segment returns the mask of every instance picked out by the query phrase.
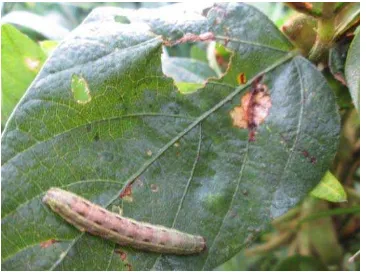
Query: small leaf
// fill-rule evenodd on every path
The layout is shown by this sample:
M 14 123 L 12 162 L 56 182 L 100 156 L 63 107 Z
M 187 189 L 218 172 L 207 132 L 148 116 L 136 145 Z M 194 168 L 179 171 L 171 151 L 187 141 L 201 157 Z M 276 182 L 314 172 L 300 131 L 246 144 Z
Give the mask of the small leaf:
M 317 186 L 311 191 L 311 195 L 318 198 L 330 201 L 331 202 L 342 202 L 347 201 L 347 196 L 345 191 L 343 187 L 336 177 L 329 171 L 328 171 Z
M 2 65 L 1 67 L 2 75 L 2 102 L 1 104 L 2 108 L 1 112 L 2 116 L 2 125 L 4 125 L 10 114 L 20 99 L 35 77 L 45 61 L 46 57 L 40 47 L 33 41 L 14 27 L 14 26 L 5 24 L 1 27 L 2 31 L 1 35 L 2 43 L 1 61 Z
M 333 75 L 335 79 L 342 83 L 343 85 L 347 85 L 346 82 L 344 73 L 345 65 L 348 49 L 349 49 L 350 41 L 346 41 L 342 40 L 329 50 L 329 59 L 328 63 L 330 70 Z
M 355 106 L 358 111 L 360 110 L 360 32 L 358 31 L 353 40 L 350 46 L 347 57 L 345 69 L 345 73 L 346 79 L 352 98 L 353 102 Z

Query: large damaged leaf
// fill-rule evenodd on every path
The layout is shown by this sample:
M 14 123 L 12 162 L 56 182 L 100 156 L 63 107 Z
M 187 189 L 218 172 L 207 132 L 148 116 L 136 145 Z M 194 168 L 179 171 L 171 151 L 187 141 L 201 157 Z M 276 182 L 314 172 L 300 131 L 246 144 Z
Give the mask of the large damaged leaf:
M 301 200 L 319 182 L 331 163 L 337 146 L 339 127 L 339 119 L 334 97 L 324 78 L 307 60 L 296 55 L 291 45 L 269 20 L 255 8 L 241 4 L 219 4 L 210 9 L 206 17 L 201 15 L 179 25 L 180 37 L 174 29 L 174 21 L 154 17 L 154 10 L 150 20 L 138 20 L 127 15 L 125 10 L 111 9 L 107 12 L 95 11 L 57 48 L 9 121 L 2 138 L 2 264 L 4 269 L 107 270 L 209 270 L 226 261 L 255 238 L 273 218 L 282 214 Z M 208 248 L 200 254 L 189 256 L 164 255 L 134 250 L 76 230 L 41 203 L 41 198 L 50 187 L 63 187 L 111 210 L 116 206 L 123 209 L 123 216 L 204 236 Z M 203 88 L 189 94 L 183 94 L 177 90 L 172 79 L 162 73 L 161 54 L 163 45 L 189 34 L 201 35 L 211 32 L 217 41 L 224 44 L 233 54 L 227 73 L 220 79 L 209 79 Z M 254 125 L 252 115 L 248 129 L 234 126 L 232 110 L 242 105 L 242 97 L 250 92 L 255 99 L 267 98 L 267 115 Z M 88 99 L 81 103 L 73 96 L 72 78 L 77 78 L 88 92 Z M 250 99 L 245 109 L 260 115 L 260 109 Z M 238 86 L 237 74 L 245 73 L 248 83 Z M 116 22 L 114 16 L 128 16 L 128 24 Z M 254 92 L 250 87 L 253 82 L 264 91 Z M 186 14 L 174 14 L 181 22 Z M 256 79 L 263 74 L 262 82 Z

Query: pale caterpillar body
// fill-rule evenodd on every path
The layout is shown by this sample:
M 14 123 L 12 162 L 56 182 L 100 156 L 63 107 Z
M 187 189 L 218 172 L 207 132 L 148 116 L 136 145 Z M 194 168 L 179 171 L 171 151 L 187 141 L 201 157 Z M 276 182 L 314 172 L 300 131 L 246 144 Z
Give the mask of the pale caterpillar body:
M 111 240 L 121 245 L 128 245 L 135 248 L 154 252 L 183 255 L 199 253 L 206 248 L 204 237 L 184 233 L 177 230 L 164 227 L 143 222 L 139 222 L 129 218 L 123 217 L 115 213 L 113 213 L 73 193 L 57 188 L 50 188 L 47 192 L 42 201 L 49 205 L 51 209 L 80 230 Z

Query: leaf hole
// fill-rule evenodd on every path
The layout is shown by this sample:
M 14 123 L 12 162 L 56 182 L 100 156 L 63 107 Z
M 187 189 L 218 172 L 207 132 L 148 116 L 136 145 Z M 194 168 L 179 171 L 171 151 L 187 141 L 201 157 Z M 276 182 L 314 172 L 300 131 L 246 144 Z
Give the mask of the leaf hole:
M 84 77 L 74 74 L 73 76 L 72 74 L 71 86 L 71 90 L 73 94 L 74 98 L 78 104 L 86 104 L 90 102 L 91 100 L 90 90 L 87 82 Z
M 115 22 L 123 24 L 129 24 L 131 23 L 129 19 L 125 16 L 121 15 L 116 15 L 114 18 Z

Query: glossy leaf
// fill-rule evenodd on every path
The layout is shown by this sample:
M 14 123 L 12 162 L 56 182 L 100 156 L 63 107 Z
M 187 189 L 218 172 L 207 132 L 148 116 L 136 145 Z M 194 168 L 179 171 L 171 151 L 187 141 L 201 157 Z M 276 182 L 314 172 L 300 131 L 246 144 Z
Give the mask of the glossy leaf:
M 305 197 L 327 170 L 337 148 L 339 129 L 339 118 L 334 96 L 320 72 L 307 60 L 296 55 L 290 43 L 263 14 L 246 4 L 216 4 L 205 17 L 199 14 L 184 24 L 187 13 L 176 11 L 173 20 L 153 17 L 159 11 L 150 11 L 152 19 L 127 16 L 131 23 L 122 24 L 115 21 L 116 14 L 126 16 L 125 10 L 111 8 L 95 10 L 54 52 L 7 125 L 2 140 L 2 268 L 9 269 L 102 270 L 209 270 L 226 261 L 251 242 L 269 223 L 271 219 L 284 213 Z M 123 214 L 134 219 L 175 228 L 185 232 L 202 235 L 207 240 L 207 250 L 198 255 L 188 256 L 163 255 L 138 251 L 78 231 L 48 209 L 40 202 L 44 192 L 53 186 L 63 187 L 110 209 L 114 206 L 123 206 Z M 161 56 L 163 43 L 185 33 L 203 34 L 208 31 L 212 33 L 234 53 L 229 69 L 221 80 L 210 80 L 202 89 L 190 94 L 183 94 L 177 91 L 173 80 L 162 73 Z M 268 86 L 272 104 L 268 118 L 258 127 L 255 141 L 249 141 L 249 130 L 233 127 L 230 113 L 259 74 L 264 74 L 263 84 Z M 72 78 L 75 74 L 83 77 L 90 90 L 90 102 L 83 104 L 77 103 L 72 92 Z M 236 75 L 245 71 L 248 84 L 238 86 Z M 40 245 L 51 239 L 58 241 L 40 250 Z M 131 190 L 128 198 L 119 196 L 127 189 Z
M 355 106 L 358 111 L 360 110 L 360 31 L 355 36 L 349 48 L 346 63 L 345 70 L 346 80 Z
M 347 196 L 345 191 L 342 185 L 338 180 L 332 173 L 328 171 L 317 186 L 312 190 L 311 195 L 318 198 L 326 200 L 332 202 L 342 202 L 347 201 Z
M 41 48 L 34 42 L 11 25 L 5 24 L 1 26 L 1 36 L 2 42 L 1 51 L 2 67 L 1 71 L 2 77 L 2 100 L 1 104 L 2 126 L 3 126 L 16 105 L 40 70 L 46 57 Z

